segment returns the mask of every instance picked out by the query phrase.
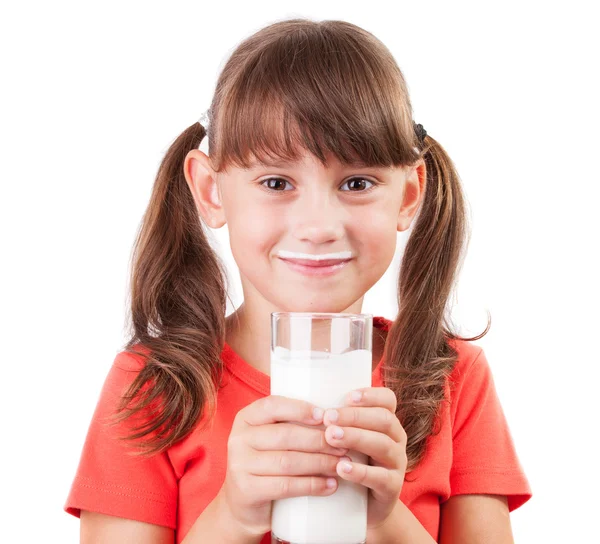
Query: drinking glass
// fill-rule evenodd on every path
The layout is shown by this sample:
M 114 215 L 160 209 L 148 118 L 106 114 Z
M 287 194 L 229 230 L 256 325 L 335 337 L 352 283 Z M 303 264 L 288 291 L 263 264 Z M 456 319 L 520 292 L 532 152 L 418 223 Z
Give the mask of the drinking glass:
M 271 313 L 271 394 L 304 400 L 324 409 L 343 406 L 347 394 L 356 388 L 371 387 L 372 369 L 372 314 L 284 312 Z M 346 481 L 336 475 L 338 487 L 334 495 L 291 497 L 274 501 L 272 511 L 272 544 L 362 544 L 366 542 L 368 489 L 364 486 Z M 367 464 L 369 457 L 351 449 L 347 455 L 355 462 Z

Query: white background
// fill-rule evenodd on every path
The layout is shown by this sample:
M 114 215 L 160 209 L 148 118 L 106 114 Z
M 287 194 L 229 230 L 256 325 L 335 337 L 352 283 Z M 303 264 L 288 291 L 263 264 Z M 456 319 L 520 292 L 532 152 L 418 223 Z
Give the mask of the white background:
M 3 533 L 7 542 L 78 541 L 79 521 L 62 511 L 102 383 L 124 339 L 125 305 L 130 252 L 159 163 L 172 140 L 208 109 L 218 74 L 231 51 L 244 38 L 272 21 L 295 16 L 348 20 L 374 33 L 392 51 L 408 82 L 416 120 L 445 147 L 459 170 L 469 202 L 473 234 L 461 276 L 453 319 L 463 334 L 476 335 L 484 329 L 489 310 L 493 327 L 482 340 L 521 461 L 535 496 L 511 516 L 516 543 L 589 542 L 597 537 L 598 487 L 597 454 L 599 359 L 597 348 L 599 290 L 598 239 L 598 34 L 590 2 L 393 2 L 304 2 L 211 3 L 207 2 L 24 2 L 1 9 L 0 32 L 2 83 L 0 89 L 2 285 L 2 445 Z M 394 281 L 406 234 L 399 236 L 399 257 L 365 299 L 363 312 L 395 318 Z M 229 267 L 236 307 L 240 302 L 239 278 L 228 248 L 227 227 L 214 232 Z

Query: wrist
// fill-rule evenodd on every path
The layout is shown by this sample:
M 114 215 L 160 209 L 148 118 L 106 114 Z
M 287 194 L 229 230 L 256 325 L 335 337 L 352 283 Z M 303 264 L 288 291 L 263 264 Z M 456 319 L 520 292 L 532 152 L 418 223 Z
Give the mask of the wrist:
M 220 491 L 199 516 L 184 538 L 181 544 L 203 544 L 206 542 L 226 542 L 229 544 L 259 544 L 262 536 L 247 530 L 235 517 L 228 507 L 227 502 Z
M 264 531 L 258 531 L 244 525 L 241 521 L 236 518 L 230 508 L 222 491 L 220 491 L 215 499 L 217 515 L 220 521 L 220 525 L 223 530 L 224 541 L 231 542 L 249 544 L 258 544 L 265 533 Z
M 376 527 L 368 530 L 367 537 L 367 542 L 379 543 L 412 544 L 436 544 L 434 539 L 410 510 L 401 500 L 398 500 L 393 510 L 385 521 Z
M 397 525 L 399 522 L 400 511 L 399 510 L 399 505 L 400 501 L 398 500 L 393 509 L 385 520 L 383 520 L 376 525 L 368 527 L 368 535 L 367 542 L 370 539 L 375 542 L 379 541 L 381 536 L 388 533 L 388 529 L 390 525 Z

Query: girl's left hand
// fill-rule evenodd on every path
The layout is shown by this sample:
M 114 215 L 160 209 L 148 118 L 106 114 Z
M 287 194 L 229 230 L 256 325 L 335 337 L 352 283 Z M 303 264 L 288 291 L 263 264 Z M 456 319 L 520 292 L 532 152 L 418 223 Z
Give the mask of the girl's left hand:
M 351 462 L 343 459 L 337 464 L 337 473 L 342 479 L 366 486 L 369 490 L 367 524 L 369 529 L 382 525 L 387 519 L 397 504 L 404 480 L 407 463 L 406 447 L 407 435 L 395 414 L 396 408 L 396 397 L 391 389 L 383 387 L 357 389 L 362 395 L 358 401 L 353 399 L 354 392 L 348 394 L 343 407 L 326 410 L 323 421 L 326 427 L 325 436 L 328 443 L 334 447 L 345 448 L 365 454 L 371 458 L 369 465 Z M 349 473 L 343 469 L 348 466 L 352 467 Z M 343 436 L 336 438 L 337 434 L 341 429 Z

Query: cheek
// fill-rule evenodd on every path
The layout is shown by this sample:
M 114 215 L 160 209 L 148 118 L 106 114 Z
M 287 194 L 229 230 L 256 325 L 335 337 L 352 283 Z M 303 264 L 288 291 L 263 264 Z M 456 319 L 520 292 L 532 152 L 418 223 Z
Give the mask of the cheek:
M 280 236 L 281 223 L 275 220 L 269 210 L 255 207 L 251 209 L 245 205 L 239 205 L 230 215 L 230 220 L 228 220 L 230 245 L 235 259 L 242 262 L 250 260 L 254 260 L 254 265 L 259 264 L 256 260 L 258 255 L 264 255 L 271 251 Z
M 397 241 L 397 219 L 396 215 L 385 209 L 380 209 L 379 211 L 362 215 L 358 217 L 356 223 L 358 230 L 356 233 L 356 238 L 359 242 L 360 246 L 358 249 L 363 258 L 363 264 L 369 265 L 377 273 L 381 273 L 381 270 L 385 271 L 392 261 L 395 254 Z

